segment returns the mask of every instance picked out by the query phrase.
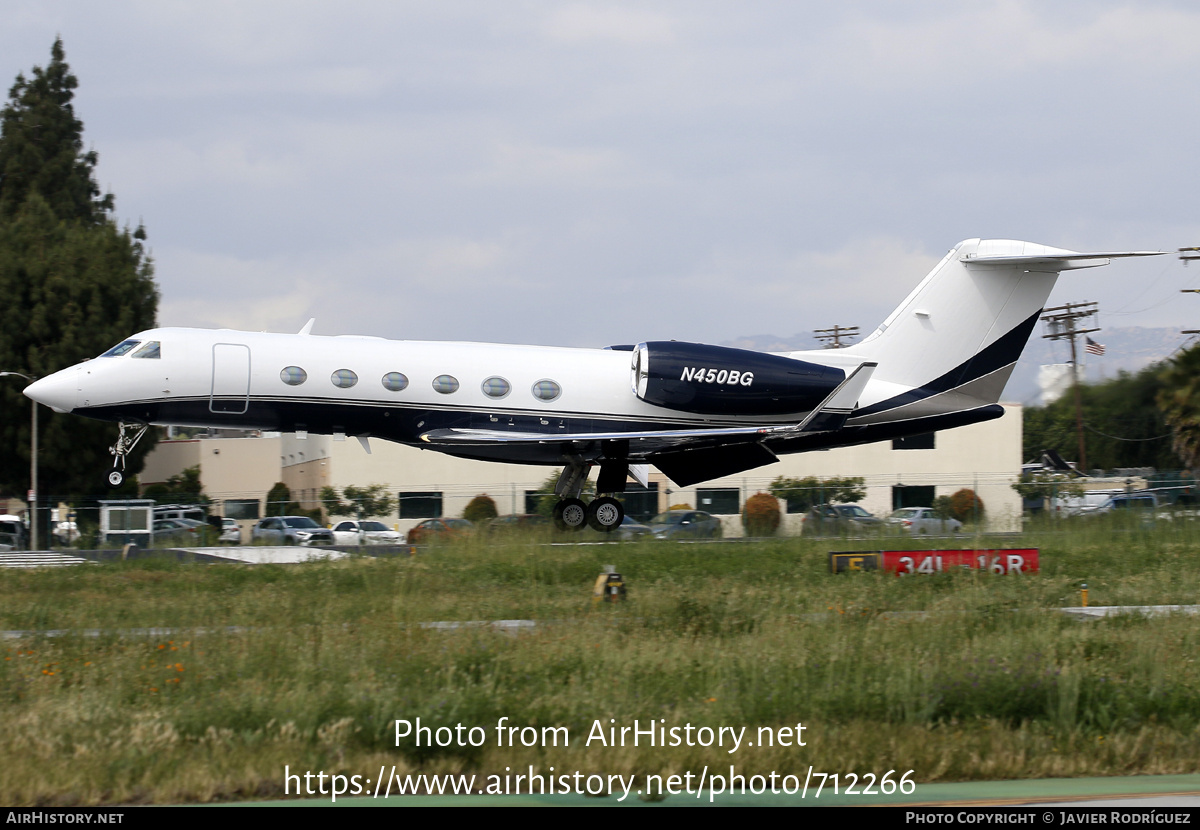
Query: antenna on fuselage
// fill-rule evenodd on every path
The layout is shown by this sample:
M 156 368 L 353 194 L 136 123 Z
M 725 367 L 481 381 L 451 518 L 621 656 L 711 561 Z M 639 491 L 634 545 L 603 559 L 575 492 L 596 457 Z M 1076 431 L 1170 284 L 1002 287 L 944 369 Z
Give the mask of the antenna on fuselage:
M 298 333 L 300 335 L 310 335 L 314 324 L 315 324 L 315 318 L 310 318 L 307 322 Z

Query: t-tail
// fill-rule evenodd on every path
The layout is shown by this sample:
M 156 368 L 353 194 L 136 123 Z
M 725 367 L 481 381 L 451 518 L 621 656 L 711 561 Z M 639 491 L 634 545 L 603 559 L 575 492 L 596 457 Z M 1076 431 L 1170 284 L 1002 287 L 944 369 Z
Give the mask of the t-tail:
M 1163 252 L 1121 252 L 1081 253 L 1023 241 L 970 239 L 954 247 L 889 317 L 864 341 L 841 350 L 839 354 L 880 363 L 849 424 L 855 425 L 912 419 L 979 408 L 997 403 L 1011 372 L 1033 330 L 1060 271 L 1106 265 L 1111 258 L 1158 255 Z

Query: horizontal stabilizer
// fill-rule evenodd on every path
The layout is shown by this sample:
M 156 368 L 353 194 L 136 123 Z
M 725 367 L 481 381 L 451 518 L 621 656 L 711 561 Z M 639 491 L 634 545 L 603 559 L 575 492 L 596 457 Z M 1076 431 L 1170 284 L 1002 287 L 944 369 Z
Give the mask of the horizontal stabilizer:
M 1019 266 L 1028 270 L 1054 272 L 1107 265 L 1110 259 L 1164 255 L 1166 252 L 1156 251 L 1084 253 L 1065 251 L 1055 253 L 1043 253 L 1023 255 L 1002 255 L 992 256 L 975 253 L 967 253 L 959 260 L 967 265 L 1010 266 Z

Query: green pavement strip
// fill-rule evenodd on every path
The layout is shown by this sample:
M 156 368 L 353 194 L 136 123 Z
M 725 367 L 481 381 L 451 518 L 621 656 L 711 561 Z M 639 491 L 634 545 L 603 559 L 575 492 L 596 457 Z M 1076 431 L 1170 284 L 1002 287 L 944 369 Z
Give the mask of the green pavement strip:
M 573 794 L 468 795 L 410 795 L 373 798 L 367 797 L 339 797 L 335 803 L 328 797 L 250 802 L 238 802 L 236 806 L 428 807 L 570 806 L 612 807 L 635 806 L 880 806 L 992 806 L 1030 802 L 1115 798 L 1154 795 L 1200 795 L 1200 774 L 1050 779 L 918 784 L 914 792 L 907 795 L 901 793 L 862 795 L 831 792 L 831 784 L 823 789 L 819 797 L 814 797 L 815 784 L 810 785 L 808 795 L 777 793 L 699 793 L 667 795 L 662 801 L 641 801 L 634 792 L 622 801 L 618 800 L 620 793 L 602 798 Z

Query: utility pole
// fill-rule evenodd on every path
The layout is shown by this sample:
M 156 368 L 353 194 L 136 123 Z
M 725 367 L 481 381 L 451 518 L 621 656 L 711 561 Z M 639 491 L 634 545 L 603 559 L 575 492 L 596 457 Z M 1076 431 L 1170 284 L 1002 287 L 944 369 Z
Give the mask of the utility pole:
M 1047 333 L 1043 335 L 1043 339 L 1059 340 L 1066 339 L 1070 341 L 1078 441 L 1079 465 L 1080 472 L 1086 475 L 1087 463 L 1082 421 L 1082 407 L 1076 341 L 1078 335 L 1099 331 L 1099 327 L 1081 328 L 1081 321 L 1098 313 L 1097 302 L 1084 303 L 1068 303 L 1062 306 L 1043 310 L 1042 322 L 1047 323 Z
M 859 326 L 842 327 L 835 325 L 834 327 L 822 330 L 815 330 L 813 333 L 817 340 L 825 342 L 824 349 L 838 349 L 843 347 L 842 338 L 857 337 L 859 334 Z
M 31 412 L 31 445 L 30 468 L 30 488 L 27 501 L 30 524 L 30 550 L 38 550 L 40 545 L 37 508 L 38 488 L 38 405 L 34 400 Z M 31 383 L 39 378 L 18 372 L 8 371 L 2 371 L 0 377 L 11 376 L 20 377 Z
M 1181 255 L 1180 259 L 1183 260 L 1185 265 L 1187 264 L 1187 260 L 1200 258 L 1200 255 L 1193 256 L 1185 255 Z M 1200 334 L 1200 330 L 1183 330 L 1180 334 L 1189 335 Z M 1179 293 L 1200 293 L 1200 289 L 1181 289 Z M 1200 248 L 1193 248 L 1191 249 L 1180 249 L 1180 251 L 1190 250 L 1191 251 L 1200 251 Z

